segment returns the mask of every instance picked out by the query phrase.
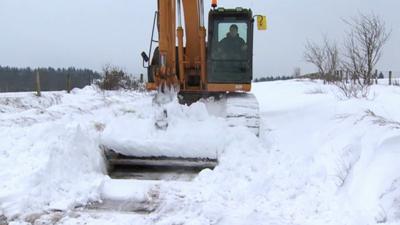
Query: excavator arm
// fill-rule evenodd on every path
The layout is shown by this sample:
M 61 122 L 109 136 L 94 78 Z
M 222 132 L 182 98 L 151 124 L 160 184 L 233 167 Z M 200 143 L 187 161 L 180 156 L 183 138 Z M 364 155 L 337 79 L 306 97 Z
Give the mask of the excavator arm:
M 155 81 L 157 86 L 164 85 L 170 86 L 172 85 L 176 85 L 177 81 L 176 76 L 176 33 L 176 0 L 158 0 L 158 19 L 159 47 L 159 68 L 155 72 Z
M 204 0 L 158 0 L 158 17 L 157 24 L 159 36 L 159 50 L 158 68 L 152 70 L 153 74 L 151 74 L 154 78 L 154 82 L 149 89 L 153 89 L 157 88 L 163 92 L 165 87 L 169 88 L 173 87 L 182 89 L 186 89 L 186 80 L 187 74 L 190 76 L 197 76 L 200 81 L 200 89 L 205 89 L 206 69 L 206 30 L 204 24 Z M 185 27 L 183 28 L 182 17 L 184 20 Z M 178 26 L 175 25 L 178 20 Z M 186 46 L 183 45 L 186 40 Z M 178 48 L 175 47 L 178 43 Z

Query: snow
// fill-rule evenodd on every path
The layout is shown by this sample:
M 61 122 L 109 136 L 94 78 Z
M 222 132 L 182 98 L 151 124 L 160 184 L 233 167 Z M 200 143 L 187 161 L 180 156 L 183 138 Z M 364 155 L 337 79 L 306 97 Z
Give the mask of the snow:
M 118 152 L 128 155 L 143 156 L 164 156 L 175 157 L 198 158 L 217 158 L 218 153 L 222 151 L 223 147 L 221 143 L 225 137 L 215 138 L 228 129 L 222 118 L 218 118 L 208 114 L 205 104 L 201 103 L 196 103 L 190 106 L 181 105 L 176 101 L 170 103 L 166 106 L 168 114 L 168 129 L 164 130 L 155 129 L 154 121 L 155 115 L 152 111 L 153 107 L 151 101 L 147 101 L 146 104 L 140 106 L 135 114 L 129 114 L 113 119 L 106 127 L 102 137 L 101 143 L 111 149 L 118 149 Z M 139 119 L 136 114 L 140 115 Z
M 144 202 L 149 198 L 148 194 L 150 190 L 155 187 L 158 182 L 154 181 L 147 181 L 127 180 L 123 180 L 111 179 L 104 182 L 101 187 L 102 199 L 110 199 L 124 201 L 128 201 L 130 200 L 138 202 Z
M 259 101 L 262 127 L 259 139 L 245 127 L 230 127 L 228 122 L 212 111 L 205 101 L 188 106 L 180 105 L 175 101 L 167 105 L 169 125 L 167 130 L 161 131 L 154 128 L 154 117 L 163 109 L 152 106 L 152 93 L 141 93 L 122 91 L 104 92 L 92 87 L 73 90 L 72 94 L 61 92 L 44 92 L 40 99 L 31 93 L 0 93 L 0 187 L 0 215 L 7 217 L 10 224 L 213 224 L 389 224 L 400 224 L 400 88 L 382 84 L 373 86 L 368 99 L 343 99 L 336 87 L 309 80 L 292 80 L 253 84 L 253 92 Z M 191 182 L 164 181 L 114 180 L 105 175 L 101 149 L 102 144 L 127 154 L 145 156 L 207 157 L 218 158 L 219 165 L 213 170 L 205 169 Z M 76 208 L 89 202 L 110 199 L 142 203 L 151 201 L 155 210 L 147 213 L 124 212 L 88 211 Z

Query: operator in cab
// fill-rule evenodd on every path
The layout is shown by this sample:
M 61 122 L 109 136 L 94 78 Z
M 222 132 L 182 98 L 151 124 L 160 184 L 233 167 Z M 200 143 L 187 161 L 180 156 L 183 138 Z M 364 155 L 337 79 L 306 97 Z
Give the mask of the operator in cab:
M 242 59 L 246 57 L 246 53 L 247 47 L 246 43 L 239 35 L 238 31 L 238 27 L 236 24 L 232 24 L 225 38 L 222 39 L 219 43 L 219 47 L 221 52 L 223 56 L 223 58 L 230 59 Z

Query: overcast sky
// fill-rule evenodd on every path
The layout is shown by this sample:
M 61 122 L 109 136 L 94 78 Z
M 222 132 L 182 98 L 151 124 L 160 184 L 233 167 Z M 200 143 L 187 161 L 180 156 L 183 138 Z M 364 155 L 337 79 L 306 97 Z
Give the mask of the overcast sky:
M 123 67 L 129 72 L 137 74 L 144 73 L 140 52 L 144 50 L 148 51 L 153 15 L 156 5 L 156 0 L 146 0 L 142 1 L 132 0 L 0 0 L 0 65 L 23 67 L 28 66 L 33 67 L 67 67 L 72 66 L 100 70 L 102 66 L 109 63 Z M 305 63 L 303 58 L 304 46 L 307 40 L 320 41 L 323 34 L 338 42 L 343 42 L 345 26 L 341 19 L 356 16 L 359 12 L 366 13 L 374 12 L 385 20 L 387 27 L 392 30 L 392 35 L 384 50 L 384 54 L 378 68 L 382 70 L 389 70 L 400 71 L 400 0 L 246 0 L 219 0 L 220 6 L 229 7 L 239 6 L 252 8 L 255 13 L 267 15 L 269 22 L 269 30 L 265 32 L 255 31 L 254 68 L 255 76 L 290 75 L 295 67 L 301 67 L 303 72 L 309 72 L 314 70 L 312 66 Z

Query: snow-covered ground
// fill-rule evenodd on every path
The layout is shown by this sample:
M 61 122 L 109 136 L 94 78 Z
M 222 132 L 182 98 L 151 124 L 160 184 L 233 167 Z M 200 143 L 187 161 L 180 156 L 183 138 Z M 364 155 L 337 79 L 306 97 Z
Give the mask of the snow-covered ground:
M 261 134 L 259 138 L 243 127 L 229 127 L 224 119 L 209 113 L 204 103 L 200 102 L 189 107 L 180 105 L 175 102 L 168 105 L 169 126 L 166 132 L 154 129 L 154 119 L 159 109 L 152 107 L 151 94 L 124 92 L 103 92 L 91 86 L 68 94 L 62 92 L 45 92 L 40 99 L 32 93 L 0 93 L 0 224 L 59 224 L 158 224 L 162 225 L 183 224 L 310 224 L 314 225 L 327 224 L 400 224 L 400 88 L 383 85 L 373 86 L 369 99 L 342 99 L 335 87 L 305 80 L 300 80 L 255 83 L 253 92 L 259 100 L 262 122 Z M 112 180 L 105 175 L 100 145 L 111 146 L 127 153 L 133 148 L 136 154 L 168 154 L 174 156 L 189 156 L 218 157 L 219 165 L 213 170 L 203 170 L 192 182 L 174 181 L 124 181 Z M 151 212 L 140 213 L 89 211 L 78 207 L 107 197 L 141 202 L 151 208 Z

